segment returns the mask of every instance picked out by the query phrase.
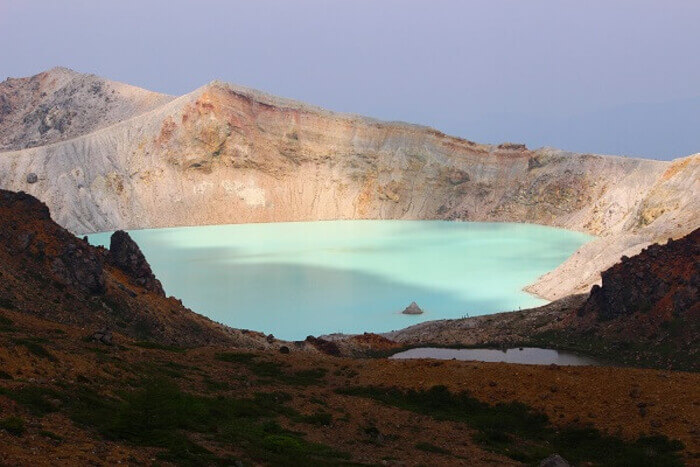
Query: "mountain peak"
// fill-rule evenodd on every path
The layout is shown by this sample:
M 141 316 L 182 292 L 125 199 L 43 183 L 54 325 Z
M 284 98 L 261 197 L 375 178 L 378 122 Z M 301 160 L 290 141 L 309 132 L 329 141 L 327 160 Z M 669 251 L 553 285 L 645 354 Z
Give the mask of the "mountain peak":
M 10 151 L 50 144 L 79 136 L 146 112 L 169 101 L 172 97 L 124 84 L 111 81 L 95 75 L 82 73 L 65 67 L 56 67 L 29 77 L 7 79 L 0 84 L 0 151 Z

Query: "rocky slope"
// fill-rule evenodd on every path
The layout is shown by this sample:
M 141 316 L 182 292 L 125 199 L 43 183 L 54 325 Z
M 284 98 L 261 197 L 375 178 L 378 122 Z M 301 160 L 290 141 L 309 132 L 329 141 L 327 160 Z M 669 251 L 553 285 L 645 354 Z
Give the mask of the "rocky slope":
M 620 343 L 649 352 L 657 351 L 668 359 L 668 365 L 678 362 L 685 362 L 688 369 L 698 370 L 700 350 L 698 346 L 700 331 L 700 228 L 678 240 L 669 240 L 665 245 L 653 244 L 632 258 L 623 257 L 622 261 L 602 273 L 602 285 L 593 287 L 585 304 L 567 320 L 566 327 L 572 329 L 571 334 L 594 335 L 608 341 Z
M 641 314 L 648 315 L 651 324 L 656 321 L 669 321 L 673 319 L 692 321 L 700 317 L 700 228 L 690 234 L 676 241 L 670 240 L 664 245 L 654 244 L 645 249 L 638 255 L 631 258 L 625 257 L 616 265 L 602 273 L 602 285 L 593 287 L 585 307 L 581 309 L 579 316 L 594 315 L 596 322 L 609 321 L 624 318 L 628 322 L 630 317 Z
M 0 153 L 0 187 L 30 192 L 48 204 L 60 224 L 77 233 L 136 228 L 225 223 L 331 219 L 444 219 L 538 223 L 588 232 L 601 237 L 586 245 L 563 265 L 542 278 L 528 290 L 550 299 L 586 290 L 599 280 L 599 272 L 615 263 L 624 254 L 631 256 L 653 241 L 681 236 L 698 226 L 700 180 L 700 154 L 672 162 L 572 153 L 546 148 L 532 151 L 518 144 L 483 145 L 415 125 L 381 122 L 358 116 L 335 113 L 239 87 L 215 82 L 145 113 L 73 139 L 46 146 Z M 19 124 L 11 135 L 3 135 L 2 144 L 7 146 L 25 130 Z
M 165 295 L 136 244 L 126 234 L 116 235 L 111 250 L 91 246 L 53 222 L 45 205 L 29 195 L 0 190 L 0 308 L 78 327 L 84 330 L 84 337 L 110 341 L 112 335 L 123 335 L 167 345 L 237 344 L 260 348 L 270 347 L 263 335 L 233 330 L 213 322 L 185 308 L 179 300 Z

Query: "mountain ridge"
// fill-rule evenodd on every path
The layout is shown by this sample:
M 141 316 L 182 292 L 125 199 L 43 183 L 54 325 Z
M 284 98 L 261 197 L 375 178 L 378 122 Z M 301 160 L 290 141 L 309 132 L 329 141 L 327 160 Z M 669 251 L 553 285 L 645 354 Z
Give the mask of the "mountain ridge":
M 631 256 L 652 242 L 680 237 L 697 227 L 698 202 L 692 194 L 700 191 L 700 153 L 670 162 L 569 152 L 547 148 L 532 150 L 518 144 L 483 145 L 419 125 L 381 121 L 355 115 L 338 113 L 238 86 L 215 81 L 149 110 L 67 140 L 32 148 L 0 153 L 0 188 L 26 191 L 46 202 L 59 223 L 76 233 L 207 224 L 345 219 L 436 219 L 474 221 L 530 222 L 582 231 L 599 237 L 527 290 L 549 299 L 584 291 L 599 280 L 599 273 L 625 254 Z M 120 117 L 104 114 L 104 121 Z
M 8 78 L 0 84 L 0 151 L 19 150 L 59 142 L 94 131 L 116 121 L 122 121 L 168 102 L 172 97 L 126 84 L 108 80 L 92 74 L 85 74 L 63 67 L 56 67 L 33 76 L 20 78 Z M 103 117 L 101 122 L 98 116 Z

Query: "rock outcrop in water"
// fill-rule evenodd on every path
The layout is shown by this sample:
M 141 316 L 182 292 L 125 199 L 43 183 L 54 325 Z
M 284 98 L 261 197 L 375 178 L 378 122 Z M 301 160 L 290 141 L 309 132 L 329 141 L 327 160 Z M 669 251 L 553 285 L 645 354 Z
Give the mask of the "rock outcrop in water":
M 0 153 L 0 187 L 28 191 L 48 204 L 60 224 L 76 233 L 139 228 L 230 223 L 340 219 L 453 219 L 457 220 L 531 222 L 583 231 L 600 236 L 528 289 L 551 300 L 573 292 L 586 291 L 599 280 L 599 272 L 611 266 L 623 255 L 632 256 L 652 242 L 679 237 L 697 228 L 700 197 L 700 154 L 671 162 L 572 153 L 548 148 L 533 150 L 517 144 L 486 145 L 451 136 L 429 128 L 332 112 L 216 81 L 178 99 L 129 88 L 133 104 L 112 105 L 112 99 L 123 102 L 120 92 L 91 94 L 89 81 L 104 89 L 117 84 L 60 69 L 27 78 L 0 83 L 3 118 L 0 127 L 0 147 L 13 150 Z M 41 109 L 55 105 L 63 112 L 77 112 L 75 117 L 48 116 L 53 126 L 41 136 L 43 114 L 29 117 L 24 108 Z M 64 99 L 61 91 L 41 93 L 46 83 L 55 83 L 73 97 Z M 43 146 L 18 150 L 28 138 Z M 77 116 L 86 105 L 92 109 L 84 122 Z M 37 174 L 37 182 L 28 184 L 27 173 Z M 109 105 L 92 106 L 93 99 L 108 101 Z
M 417 305 L 415 301 L 414 301 L 407 307 L 402 311 L 402 314 L 415 315 L 423 314 L 423 310 Z

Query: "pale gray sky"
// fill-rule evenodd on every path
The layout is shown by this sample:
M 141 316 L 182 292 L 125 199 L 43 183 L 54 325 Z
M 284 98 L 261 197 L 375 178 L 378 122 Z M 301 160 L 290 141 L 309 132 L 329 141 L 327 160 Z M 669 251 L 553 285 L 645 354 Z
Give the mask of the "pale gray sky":
M 669 158 L 700 152 L 700 0 L 485 0 L 473 1 L 423 0 L 273 0 L 241 1 L 207 0 L 61 0 L 0 0 L 0 78 L 30 75 L 58 65 L 173 94 L 183 94 L 217 78 L 337 110 L 430 125 L 448 133 L 482 142 L 521 141 L 532 147 L 550 145 L 572 150 Z

